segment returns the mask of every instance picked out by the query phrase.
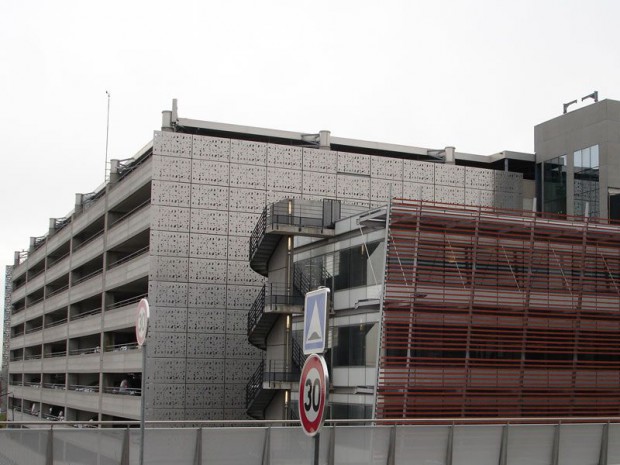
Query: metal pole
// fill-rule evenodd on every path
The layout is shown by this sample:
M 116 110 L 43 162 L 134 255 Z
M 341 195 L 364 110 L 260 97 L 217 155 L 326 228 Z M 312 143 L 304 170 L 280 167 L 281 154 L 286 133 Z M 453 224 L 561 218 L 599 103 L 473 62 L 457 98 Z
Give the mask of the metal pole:
M 144 465 L 144 443 L 145 421 L 145 394 L 146 366 L 147 345 L 145 342 L 142 346 L 143 355 L 142 362 L 141 394 L 141 404 L 140 427 L 140 465 Z
M 107 180 L 108 153 L 109 131 L 109 126 L 110 104 L 110 99 L 111 95 L 106 89 L 107 101 L 107 113 L 106 136 L 105 156 L 104 175 L 104 182 L 108 181 Z
M 314 453 L 313 464 L 315 465 L 319 465 L 319 459 L 320 439 L 320 433 L 317 433 L 314 437 Z

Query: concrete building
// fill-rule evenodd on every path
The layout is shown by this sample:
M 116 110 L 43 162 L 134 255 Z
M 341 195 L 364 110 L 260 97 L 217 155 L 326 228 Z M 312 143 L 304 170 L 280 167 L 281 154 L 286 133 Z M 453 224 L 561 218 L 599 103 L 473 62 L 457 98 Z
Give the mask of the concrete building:
M 534 197 L 534 155 L 503 151 L 490 157 L 461 153 L 450 147 L 438 150 L 332 137 L 328 131 L 311 134 L 239 126 L 178 118 L 175 102 L 172 111 L 164 111 L 162 129 L 155 132 L 153 140 L 128 161 L 112 160 L 109 182 L 90 193 L 77 195 L 74 209 L 63 218 L 51 219 L 47 234 L 32 238 L 28 251 L 16 254 L 10 282 L 10 306 L 6 306 L 8 337 L 8 384 L 15 413 L 22 418 L 43 417 L 77 419 L 138 419 L 141 394 L 146 396 L 146 419 L 202 419 L 245 418 L 248 383 L 264 352 L 248 341 L 247 316 L 266 280 L 249 266 L 248 242 L 265 206 L 283 199 L 320 200 L 337 207 L 340 219 L 385 204 L 390 196 L 518 209 L 531 204 Z M 151 304 L 145 393 L 140 392 L 142 352 L 135 347 L 134 323 L 137 301 L 145 296 Z
M 293 285 L 301 294 L 304 281 L 312 288 L 325 285 L 332 290 L 327 357 L 331 379 L 330 418 L 529 417 L 617 416 L 620 412 L 620 288 L 620 226 L 597 222 L 545 218 L 533 212 L 404 200 L 338 221 L 325 218 L 323 206 L 284 200 L 266 211 L 250 259 L 253 269 L 268 276 L 266 292 L 257 299 L 256 312 L 248 324 L 250 341 L 266 350 L 248 398 L 249 413 L 261 418 L 296 418 L 297 384 L 304 358 L 301 353 L 303 316 L 299 301 L 283 299 L 282 292 L 274 292 L 287 269 Z
M 538 178 L 540 183 L 539 210 L 546 212 L 582 216 L 586 213 L 586 203 L 589 204 L 589 216 L 620 220 L 620 101 L 606 99 L 570 112 L 535 126 L 535 147 Z

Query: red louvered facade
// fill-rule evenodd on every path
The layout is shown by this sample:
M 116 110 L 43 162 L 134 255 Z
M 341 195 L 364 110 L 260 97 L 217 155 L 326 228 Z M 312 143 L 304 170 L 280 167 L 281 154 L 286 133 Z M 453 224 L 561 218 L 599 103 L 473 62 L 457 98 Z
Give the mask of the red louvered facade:
M 376 413 L 377 418 L 456 417 L 620 416 L 620 227 L 582 218 L 542 217 L 530 213 L 400 200 L 392 204 L 390 216 Z

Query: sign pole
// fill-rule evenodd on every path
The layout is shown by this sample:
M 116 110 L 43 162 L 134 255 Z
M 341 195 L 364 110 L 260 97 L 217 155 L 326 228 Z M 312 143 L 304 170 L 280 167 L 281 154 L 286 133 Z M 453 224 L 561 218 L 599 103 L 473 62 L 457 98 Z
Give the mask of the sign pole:
M 144 444 L 145 422 L 145 387 L 146 371 L 147 349 L 147 344 L 143 344 L 141 349 L 143 353 L 142 356 L 142 365 L 141 388 L 141 404 L 140 427 L 140 465 L 144 465 Z
M 320 433 L 317 433 L 314 437 L 314 454 L 313 465 L 319 465 L 319 460 L 320 440 Z
M 144 447 L 145 425 L 145 416 L 146 392 L 145 388 L 146 384 L 146 371 L 147 349 L 146 339 L 148 331 L 148 327 L 150 312 L 148 301 L 146 299 L 142 299 L 138 304 L 135 328 L 137 344 L 142 351 L 142 363 L 141 386 L 141 404 L 140 427 L 140 447 L 139 464 L 144 465 Z

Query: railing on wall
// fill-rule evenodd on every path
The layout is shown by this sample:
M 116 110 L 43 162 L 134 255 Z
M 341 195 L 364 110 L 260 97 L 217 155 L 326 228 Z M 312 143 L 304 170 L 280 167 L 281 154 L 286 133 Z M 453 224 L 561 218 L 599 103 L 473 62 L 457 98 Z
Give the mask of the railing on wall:
M 375 464 L 398 465 L 402 464 L 517 465 L 578 465 L 589 464 L 610 465 L 620 463 L 620 418 L 562 419 L 517 419 L 443 420 L 418 420 L 414 423 L 401 419 L 397 425 L 382 419 L 383 425 L 369 425 L 367 420 L 328 420 L 322 429 L 318 443 L 318 464 Z M 226 464 L 271 465 L 312 463 L 315 449 L 315 440 L 305 435 L 296 421 L 253 421 L 171 422 L 146 422 L 144 441 L 144 463 L 173 463 L 177 465 Z M 0 428 L 0 462 L 16 465 L 82 463 L 105 463 L 129 465 L 139 464 L 140 435 L 139 422 L 102 422 L 41 421 L 37 422 L 1 422 Z

